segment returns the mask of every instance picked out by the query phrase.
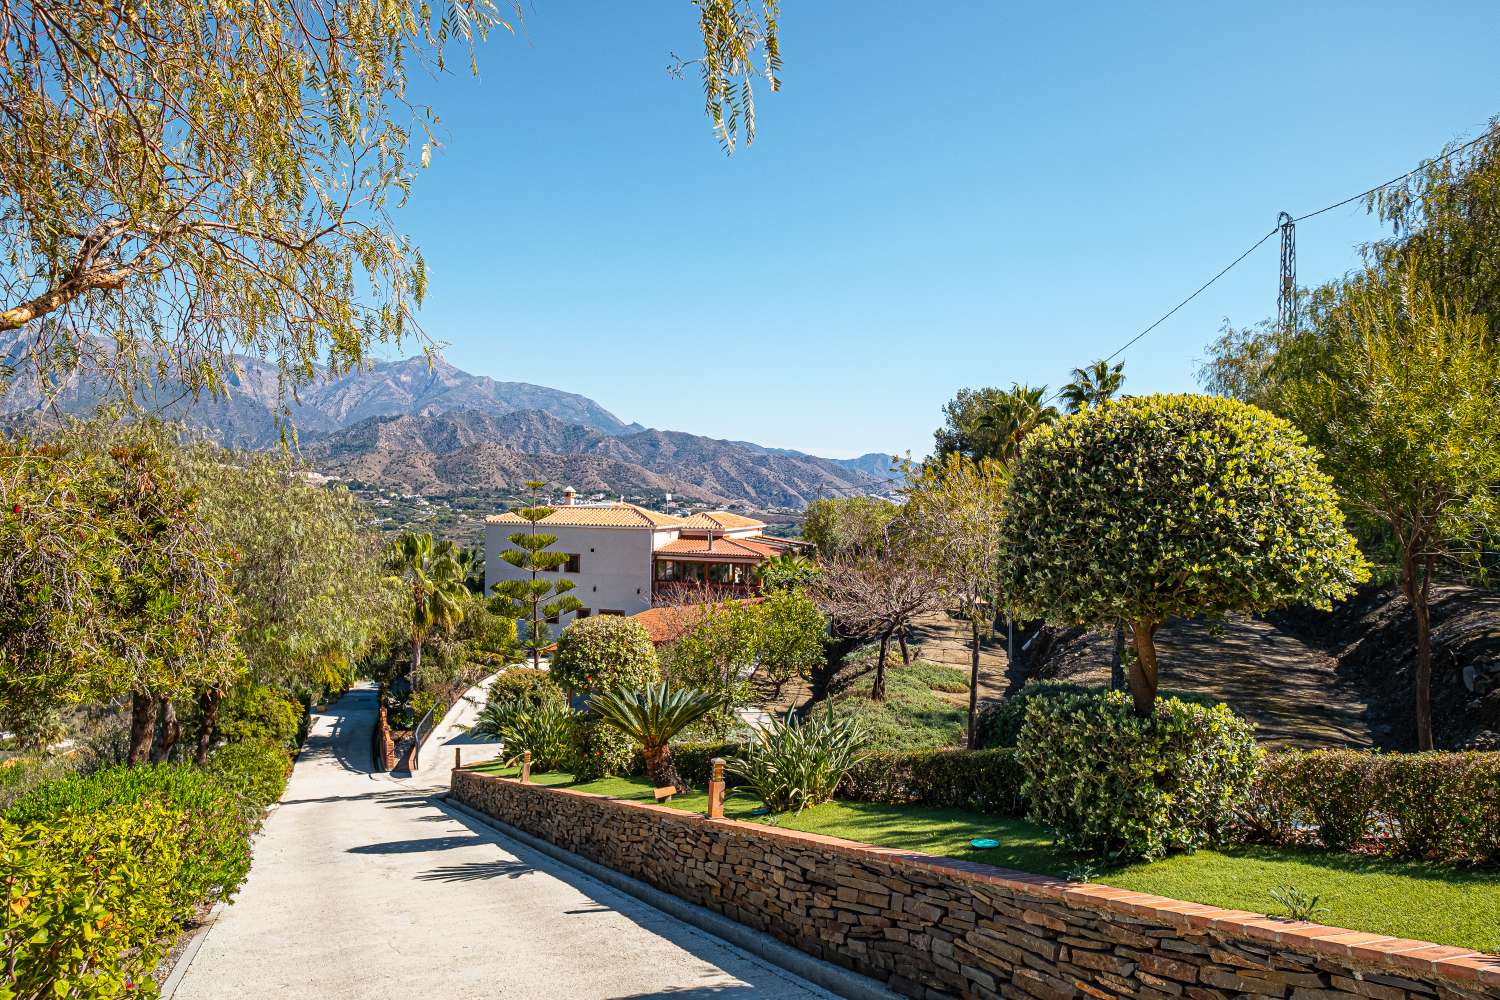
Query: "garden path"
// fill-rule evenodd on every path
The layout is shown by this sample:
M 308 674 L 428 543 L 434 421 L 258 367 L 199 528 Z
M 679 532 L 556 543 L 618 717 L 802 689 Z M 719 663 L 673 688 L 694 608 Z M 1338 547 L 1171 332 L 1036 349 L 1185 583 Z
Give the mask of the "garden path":
M 440 808 L 423 787 L 427 767 L 406 783 L 370 772 L 370 736 L 376 709 L 373 688 L 353 690 L 315 720 L 285 795 L 258 836 L 252 872 L 236 903 L 223 911 L 191 956 L 173 995 L 176 1000 L 214 1000 L 255 996 L 290 998 L 361 998 L 409 991 L 447 998 L 678 998 L 827 998 L 831 994 L 474 823 Z M 434 759 L 452 750 L 435 747 Z

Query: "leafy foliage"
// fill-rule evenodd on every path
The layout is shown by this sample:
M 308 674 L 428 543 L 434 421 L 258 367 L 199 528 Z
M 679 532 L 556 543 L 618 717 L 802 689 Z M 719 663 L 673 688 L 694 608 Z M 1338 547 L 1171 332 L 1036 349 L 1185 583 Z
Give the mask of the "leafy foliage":
M 880 498 L 859 496 L 846 498 L 820 498 L 809 504 L 805 512 L 801 536 L 814 545 L 820 557 L 825 558 L 871 554 L 885 546 L 887 528 L 900 512 L 899 505 Z
M 1053 829 L 1064 848 L 1097 857 L 1155 859 L 1175 850 L 1192 850 L 1221 841 L 1229 833 L 1234 810 L 1246 799 L 1261 756 L 1250 725 L 1221 705 L 1211 708 L 1171 698 L 1157 700 L 1150 718 L 1140 719 L 1123 692 L 1097 694 L 1061 693 L 1030 699 L 1015 754 L 1024 774 L 1023 794 L 1033 819 Z
M 397 537 L 391 544 L 387 559 L 393 584 L 403 587 L 407 594 L 407 612 L 411 645 L 411 675 L 414 685 L 420 681 L 423 642 L 432 631 L 451 632 L 462 619 L 468 596 L 463 570 L 456 559 L 456 550 L 450 541 L 436 542 L 431 534 L 417 534 L 407 532 Z
M 1248 838 L 1291 846 L 1313 839 L 1326 848 L 1343 851 L 1373 851 L 1390 856 L 1460 864 L 1500 861 L 1500 754 L 1436 752 L 1412 754 L 1384 754 L 1347 750 L 1289 751 L 1271 756 L 1258 772 L 1250 798 L 1240 813 Z
M 209 753 L 203 769 L 240 798 L 242 816 L 258 819 L 268 807 L 279 800 L 286 787 L 292 768 L 291 757 L 282 743 L 263 739 L 249 739 L 228 744 Z
M 810 596 L 800 589 L 790 588 L 770 591 L 759 605 L 754 606 L 757 628 L 757 672 L 772 683 L 778 697 L 787 682 L 798 677 L 805 677 L 826 659 L 825 646 L 827 622 Z
M 767 728 L 757 730 L 740 755 L 727 762 L 726 770 L 735 775 L 774 812 L 798 811 L 831 799 L 844 776 L 859 762 L 866 737 L 863 726 L 853 717 L 836 718 L 831 703 L 826 713 L 817 713 L 807 721 L 800 721 L 790 713 Z
M 571 756 L 572 714 L 559 698 L 532 703 L 524 701 L 499 702 L 492 700 L 486 704 L 474 726 L 475 732 L 500 740 L 507 762 L 516 763 L 524 752 L 530 751 L 533 770 L 541 771 L 559 770 L 567 765 Z
M 628 774 L 638 766 L 636 744 L 633 739 L 591 713 L 576 712 L 572 714 L 569 737 L 569 767 L 578 781 L 589 781 L 604 777 Z
M 305 715 L 304 707 L 274 688 L 252 682 L 242 682 L 233 687 L 221 706 L 217 727 L 218 736 L 230 743 L 249 741 L 268 741 L 278 744 L 285 750 L 295 748 Z
M 944 408 L 945 425 L 935 433 L 935 456 L 941 459 L 956 454 L 972 460 L 990 459 L 1007 466 L 1017 458 L 1023 440 L 1034 431 L 1051 424 L 1058 416 L 1056 409 L 1045 402 L 1046 388 L 1014 384 L 1007 391 L 996 388 L 962 389 Z
M 1068 413 L 1075 413 L 1092 406 L 1096 406 L 1115 397 L 1124 385 L 1123 363 L 1110 364 L 1104 360 L 1097 360 L 1086 368 L 1075 368 L 1072 373 L 1072 380 L 1058 392 Z
M 982 813 L 1018 817 L 1026 813 L 1021 793 L 1023 777 L 1014 749 L 967 750 L 947 749 L 909 752 L 878 751 L 867 754 L 852 767 L 838 787 L 838 798 L 856 801 L 964 809 Z
M 978 716 L 975 740 L 971 743 L 972 749 L 1014 748 L 1017 744 L 1028 706 L 1032 698 L 1053 696 L 1060 694 L 1085 694 L 1094 690 L 1081 685 L 1057 680 L 1031 680 L 999 702 L 990 703 Z
M 622 732 L 641 746 L 648 777 L 656 787 L 672 787 L 687 791 L 672 761 L 670 740 L 721 704 L 717 694 L 686 689 L 673 690 L 664 683 L 637 690 L 617 689 L 597 694 L 590 699 L 589 709 L 600 720 Z
M 515 667 L 503 671 L 492 681 L 488 690 L 487 704 L 518 704 L 533 708 L 537 708 L 547 704 L 564 704 L 565 698 L 563 691 L 549 672 L 519 667 Z
M 1350 593 L 1368 570 L 1345 526 L 1332 484 L 1299 433 L 1285 421 L 1238 401 L 1191 395 L 1160 395 L 1109 402 L 1068 417 L 1030 439 L 1013 474 L 1004 509 L 1002 584 L 1016 614 L 1066 624 L 1129 625 L 1136 641 L 1130 677 L 1138 712 L 1148 713 L 1156 690 L 1155 628 L 1170 616 L 1190 617 L 1265 610 L 1296 601 L 1322 607 Z
M 185 833 L 180 812 L 162 803 L 148 801 L 50 817 L 44 822 L 17 823 L 0 819 L 0 951 L 6 962 L 5 996 L 17 1000 L 101 1000 L 123 996 L 155 996 L 155 985 L 149 977 L 165 950 L 180 915 L 178 875 L 184 861 Z
M 262 807 L 244 801 L 204 770 L 186 765 L 166 765 L 109 768 L 88 776 L 75 776 L 42 787 L 13 803 L 4 818 L 18 824 L 51 823 L 65 816 L 84 816 L 114 807 L 145 808 L 154 804 L 177 814 L 182 827 L 182 860 L 172 888 L 173 913 L 180 919 L 186 919 L 200 900 L 232 898 L 249 871 L 249 831 L 259 820 Z
M 654 682 L 660 677 L 655 648 L 642 624 L 624 616 L 597 616 L 573 622 L 559 637 L 550 670 L 555 681 L 567 691 L 585 693 L 620 688 L 638 688 Z
M 805 586 L 818 574 L 817 562 L 807 556 L 794 552 L 783 552 L 755 566 L 755 577 L 762 591 L 768 594 L 783 590 L 792 590 Z
M 752 701 L 752 691 L 744 676 L 756 665 L 761 645 L 761 608 L 747 601 L 723 600 L 716 602 L 695 603 L 663 610 L 675 616 L 681 628 L 678 637 L 660 649 L 658 655 L 663 678 L 675 687 L 700 691 L 713 695 L 717 705 L 702 718 L 701 725 L 712 738 L 723 739 L 735 724 L 734 707 Z

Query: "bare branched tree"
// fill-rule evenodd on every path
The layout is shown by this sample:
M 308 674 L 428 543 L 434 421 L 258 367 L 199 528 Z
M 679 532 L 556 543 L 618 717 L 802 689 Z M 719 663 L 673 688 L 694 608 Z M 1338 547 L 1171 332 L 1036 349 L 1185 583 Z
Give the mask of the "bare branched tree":
M 875 700 L 884 700 L 886 659 L 891 639 L 904 633 L 919 616 L 941 608 L 944 598 L 941 578 L 932 565 L 906 546 L 888 546 L 883 556 L 836 557 L 824 562 L 823 570 L 810 586 L 810 590 L 821 611 L 831 619 L 836 629 L 846 636 L 879 640 L 879 649 L 872 695 Z

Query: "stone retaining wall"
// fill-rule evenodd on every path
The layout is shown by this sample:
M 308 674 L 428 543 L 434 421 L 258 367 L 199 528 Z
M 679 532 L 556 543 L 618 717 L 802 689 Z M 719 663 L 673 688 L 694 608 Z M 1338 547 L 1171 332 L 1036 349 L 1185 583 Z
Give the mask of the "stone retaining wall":
M 897 991 L 914 998 L 1140 998 L 1144 1000 L 1225 1000 L 1244 997 L 1289 1000 L 1462 1000 L 1500 996 L 1500 959 L 1467 950 L 1289 921 L 1094 885 L 1083 885 L 977 864 L 729 820 L 718 820 L 650 804 L 617 801 L 581 792 L 545 788 L 460 769 L 453 772 L 452 794 L 458 801 L 538 837 L 760 930 L 814 955 L 885 982 Z

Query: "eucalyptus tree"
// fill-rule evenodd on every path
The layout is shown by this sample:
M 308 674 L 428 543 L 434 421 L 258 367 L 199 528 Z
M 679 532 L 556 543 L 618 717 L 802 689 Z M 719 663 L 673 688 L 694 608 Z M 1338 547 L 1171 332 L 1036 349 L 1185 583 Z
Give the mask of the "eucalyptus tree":
M 1483 318 L 1464 308 L 1441 302 L 1415 278 L 1392 282 L 1371 272 L 1344 287 L 1328 368 L 1317 377 L 1287 385 L 1281 397 L 1288 415 L 1307 432 L 1353 513 L 1389 527 L 1396 543 L 1401 587 L 1414 618 L 1417 660 L 1413 689 L 1416 743 L 1421 751 L 1434 748 L 1431 696 L 1432 654 L 1429 599 L 1435 574 L 1443 562 L 1472 556 L 1487 535 L 1500 529 L 1500 354 Z
M 387 562 L 394 582 L 404 587 L 408 595 L 407 609 L 411 647 L 410 676 L 415 680 L 420 675 L 423 642 L 434 628 L 451 631 L 462 619 L 464 601 L 468 593 L 463 577 L 450 548 L 435 542 L 430 534 L 403 533 L 391 542 Z
M 541 652 L 551 643 L 548 623 L 583 607 L 582 602 L 571 594 L 576 585 L 570 579 L 543 579 L 543 573 L 556 573 L 570 560 L 567 553 L 546 551 L 559 540 L 557 536 L 539 532 L 538 524 L 554 512 L 553 508 L 542 505 L 538 497 L 546 482 L 529 480 L 525 485 L 531 492 L 531 499 L 527 506 L 510 511 L 528 524 L 527 530 L 510 533 L 506 538 L 512 547 L 501 552 L 499 558 L 526 574 L 526 579 L 500 580 L 492 588 L 497 597 L 496 612 L 528 621 L 527 633 L 520 643 L 531 655 L 533 668 L 539 668 Z
M 283 399 L 324 372 L 336 376 L 364 364 L 375 344 L 422 337 L 413 316 L 427 289 L 427 266 L 395 217 L 439 142 L 434 109 L 413 103 L 410 72 L 444 72 L 451 57 L 477 74 L 476 48 L 492 29 L 512 30 L 523 4 L 511 0 L 508 20 L 491 0 L 348 0 L 344 2 L 192 0 L 123 4 L 101 0 L 0 0 L 0 46 L 7 70 L 0 86 L 0 331 L 20 331 L 45 388 L 56 389 L 83 365 L 107 377 L 127 399 L 169 375 L 193 393 L 227 393 L 238 377 L 236 355 L 263 357 L 276 367 Z M 732 0 L 693 0 L 703 47 L 696 58 L 674 60 L 677 72 L 692 66 L 703 79 L 706 111 L 726 151 L 755 137 L 753 80 L 779 88 L 778 4 Z
M 970 669 L 968 735 L 970 747 L 974 746 L 983 633 L 989 632 L 1003 601 L 999 575 L 1002 536 L 1001 521 L 1009 476 L 1007 467 L 992 459 L 971 460 L 955 453 L 919 466 L 908 466 L 907 501 L 903 517 L 911 523 L 911 535 L 939 575 L 946 601 L 968 622 L 970 633 Z

